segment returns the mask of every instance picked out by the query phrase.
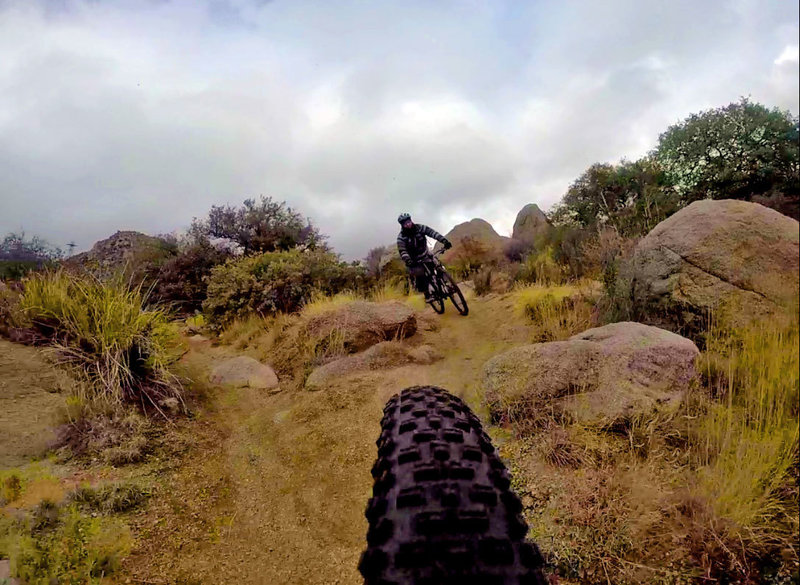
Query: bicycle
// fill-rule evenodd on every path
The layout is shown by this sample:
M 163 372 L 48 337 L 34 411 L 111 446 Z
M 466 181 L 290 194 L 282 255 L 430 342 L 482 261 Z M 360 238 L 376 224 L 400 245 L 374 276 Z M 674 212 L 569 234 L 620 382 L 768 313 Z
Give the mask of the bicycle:
M 377 442 L 378 457 L 371 471 L 374 479 L 373 494 L 364 513 L 368 520 L 367 547 L 360 560 L 359 569 L 367 585 L 545 585 L 544 560 L 535 544 L 524 539 L 529 528 L 522 514 L 522 504 L 511 488 L 510 476 L 478 419 L 463 401 L 440 387 L 414 385 L 389 399 L 384 409 L 381 434 Z
M 429 303 L 435 312 L 439 314 L 443 314 L 445 310 L 445 299 L 449 298 L 461 316 L 466 316 L 469 311 L 468 306 L 463 294 L 458 286 L 438 258 L 445 250 L 441 248 L 430 254 L 430 261 L 423 262 L 429 284 L 429 290 L 431 293 L 431 299 Z

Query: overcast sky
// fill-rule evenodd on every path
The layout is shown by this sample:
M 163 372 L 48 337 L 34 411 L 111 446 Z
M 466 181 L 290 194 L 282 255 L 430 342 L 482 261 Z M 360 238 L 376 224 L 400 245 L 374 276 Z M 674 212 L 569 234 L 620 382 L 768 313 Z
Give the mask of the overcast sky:
M 396 216 L 401 210 L 445 233 L 459 222 L 480 216 L 508 235 L 518 210 L 530 201 L 547 210 L 589 164 L 639 158 L 655 145 L 660 132 L 694 112 L 736 101 L 742 96 L 798 113 L 798 5 L 792 1 L 714 0 L 410 1 L 140 1 L 0 0 L 0 235 L 21 229 L 62 246 L 73 239 L 81 250 L 122 228 L 160 234 L 184 228 L 214 204 L 237 203 L 261 193 L 286 202 L 314 221 L 346 258 L 362 258 L 371 246 L 392 243 L 397 231 Z

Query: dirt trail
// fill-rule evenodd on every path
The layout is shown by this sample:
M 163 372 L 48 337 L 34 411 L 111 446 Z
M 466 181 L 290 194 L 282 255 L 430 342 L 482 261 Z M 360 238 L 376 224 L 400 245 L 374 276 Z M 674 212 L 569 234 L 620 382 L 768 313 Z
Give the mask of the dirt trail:
M 488 300 L 470 299 L 471 313 L 464 319 L 451 308 L 437 320 L 439 331 L 422 331 L 418 336 L 444 353 L 444 359 L 429 366 L 410 366 L 352 376 L 326 391 L 287 393 L 271 396 L 254 391 L 229 391 L 212 394 L 212 409 L 192 424 L 194 445 L 183 462 L 164 477 L 149 509 L 135 520 L 139 546 L 125 564 L 132 582 L 189 584 L 210 583 L 274 584 L 298 585 L 363 583 L 356 569 L 367 529 L 363 509 L 372 489 L 370 473 L 383 405 L 391 395 L 410 385 L 437 384 L 464 398 L 480 413 L 476 393 L 482 365 L 492 354 L 528 338 L 527 328 L 513 324 L 511 300 L 500 297 Z M 213 349 L 207 347 L 192 357 L 200 363 Z

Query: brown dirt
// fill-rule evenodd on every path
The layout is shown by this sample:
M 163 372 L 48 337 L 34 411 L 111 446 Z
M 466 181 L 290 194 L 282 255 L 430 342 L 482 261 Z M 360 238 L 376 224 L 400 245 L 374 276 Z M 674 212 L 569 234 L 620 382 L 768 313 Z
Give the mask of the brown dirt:
M 194 425 L 195 446 L 169 476 L 164 477 L 147 512 L 136 520 L 138 547 L 125 565 L 132 583 L 219 583 L 309 585 L 362 583 L 356 564 L 365 544 L 366 522 L 362 514 L 371 491 L 370 469 L 376 454 L 375 443 L 383 406 L 391 395 L 412 384 L 438 384 L 465 398 L 479 412 L 475 397 L 481 366 L 490 355 L 530 338 L 526 327 L 504 327 L 499 315 L 511 315 L 511 300 L 499 298 L 475 304 L 468 318 L 459 317 L 451 307 L 440 319 L 440 331 L 417 334 L 444 354 L 444 359 L 428 366 L 410 365 L 389 370 L 358 372 L 322 392 L 286 392 L 273 396 L 253 390 L 211 391 L 209 408 Z M 189 356 L 193 368 L 201 369 L 220 348 L 195 348 Z
M 53 426 L 59 409 L 64 403 L 64 395 L 60 392 L 67 383 L 65 376 L 48 363 L 41 350 L 16 344 L 0 339 L 0 468 L 22 465 L 32 457 L 42 455 L 54 437 Z

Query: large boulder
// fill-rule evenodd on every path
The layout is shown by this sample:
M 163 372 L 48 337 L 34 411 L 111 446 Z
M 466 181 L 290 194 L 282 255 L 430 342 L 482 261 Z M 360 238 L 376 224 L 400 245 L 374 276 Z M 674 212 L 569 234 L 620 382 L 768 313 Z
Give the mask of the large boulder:
M 308 377 L 305 384 L 306 389 L 311 391 L 320 390 L 332 384 L 337 380 L 358 372 L 388 369 L 411 363 L 422 365 L 427 365 L 441 358 L 441 354 L 432 347 L 426 345 L 411 348 L 398 341 L 385 341 L 377 344 L 360 353 L 342 358 L 316 368 Z
M 762 314 L 797 297 L 799 274 L 799 234 L 797 221 L 759 204 L 735 200 L 705 200 L 693 203 L 657 225 L 636 247 L 632 260 L 623 272 L 625 285 L 635 304 L 652 323 L 666 317 L 685 323 L 718 308 L 724 303 L 747 308 L 749 314 Z
M 457 262 L 460 258 L 469 258 L 485 263 L 500 260 L 503 256 L 504 250 L 511 238 L 499 235 L 489 223 L 482 219 L 476 218 L 458 225 L 446 234 L 446 238 L 453 244 L 453 248 L 442 255 L 442 261 L 446 264 Z
M 536 204 L 531 203 L 524 206 L 517 216 L 513 228 L 512 239 L 521 242 L 531 245 L 541 236 L 545 235 L 551 228 L 551 224 L 545 215 Z
M 406 305 L 396 301 L 380 303 L 364 301 L 356 301 L 310 317 L 305 326 L 305 334 L 317 344 L 326 340 L 328 344 L 340 344 L 346 353 L 352 353 L 361 351 L 379 342 L 401 339 L 414 335 L 418 327 L 414 311 Z
M 521 346 L 494 357 L 484 367 L 485 398 L 494 419 L 524 424 L 538 424 L 544 417 L 566 415 L 589 424 L 614 425 L 630 417 L 646 412 L 663 403 L 673 403 L 681 397 L 696 374 L 694 361 L 700 352 L 692 341 L 665 330 L 634 322 L 622 322 L 588 330 L 563 341 Z
M 272 368 L 248 356 L 238 356 L 223 360 L 214 366 L 209 377 L 210 382 L 217 385 L 226 386 L 231 386 L 235 388 L 248 387 L 277 393 L 279 386 L 279 381 Z

